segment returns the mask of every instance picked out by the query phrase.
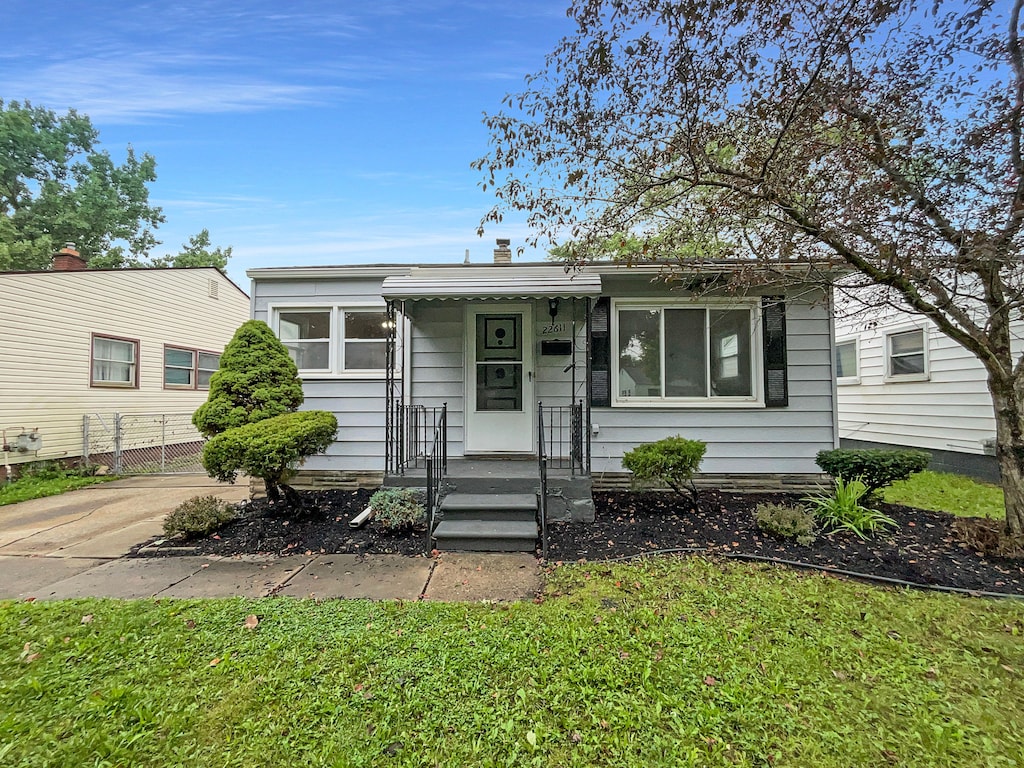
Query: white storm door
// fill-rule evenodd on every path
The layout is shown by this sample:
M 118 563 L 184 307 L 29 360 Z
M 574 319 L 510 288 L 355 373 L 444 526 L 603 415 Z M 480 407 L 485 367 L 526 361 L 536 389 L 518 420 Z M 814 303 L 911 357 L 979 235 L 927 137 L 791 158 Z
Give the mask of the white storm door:
M 470 308 L 467 315 L 467 334 L 468 340 L 466 382 L 467 397 L 465 449 L 467 453 L 523 453 L 535 450 L 535 437 L 533 433 L 534 390 L 533 383 L 533 341 L 530 308 L 524 304 L 482 309 Z

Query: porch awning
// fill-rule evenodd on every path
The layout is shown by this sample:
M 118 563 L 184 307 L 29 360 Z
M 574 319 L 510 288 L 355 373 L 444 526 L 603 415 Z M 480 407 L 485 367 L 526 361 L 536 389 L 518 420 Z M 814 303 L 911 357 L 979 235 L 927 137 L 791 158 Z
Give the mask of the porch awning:
M 591 273 L 566 273 L 560 265 L 544 268 L 533 267 L 524 270 L 513 266 L 471 266 L 460 268 L 414 269 L 408 275 L 390 276 L 384 280 L 382 292 L 385 299 L 411 300 L 420 299 L 476 299 L 563 298 L 597 296 L 601 295 L 601 280 L 599 275 Z

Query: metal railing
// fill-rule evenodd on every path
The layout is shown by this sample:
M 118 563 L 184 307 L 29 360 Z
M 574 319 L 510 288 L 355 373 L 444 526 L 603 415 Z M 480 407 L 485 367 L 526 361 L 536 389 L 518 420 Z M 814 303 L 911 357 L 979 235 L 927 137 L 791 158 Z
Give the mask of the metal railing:
M 406 405 L 395 408 L 395 427 L 388 436 L 387 461 L 388 470 L 403 475 L 408 469 L 424 467 L 429 450 L 433 450 L 433 443 L 438 427 L 443 427 L 443 442 L 440 448 L 446 467 L 447 457 L 446 403 L 441 406 Z
M 548 458 L 546 453 L 545 424 L 544 418 L 545 408 L 542 403 L 538 403 L 538 438 L 537 449 L 539 476 L 538 523 L 541 542 L 541 549 L 542 559 L 547 560 L 548 554 L 547 513 L 547 478 Z
M 446 403 L 441 407 L 430 448 L 424 458 L 426 470 L 427 497 L 426 502 L 427 528 L 426 551 L 428 556 L 433 548 L 433 535 L 436 513 L 440 503 L 441 487 L 441 482 L 447 471 L 447 416 Z
M 570 469 L 572 475 L 586 475 L 589 471 L 588 443 L 585 438 L 585 413 L 583 400 L 568 405 L 550 406 L 538 405 L 538 424 L 543 433 L 542 437 L 550 452 L 548 459 L 550 467 L 560 469 Z

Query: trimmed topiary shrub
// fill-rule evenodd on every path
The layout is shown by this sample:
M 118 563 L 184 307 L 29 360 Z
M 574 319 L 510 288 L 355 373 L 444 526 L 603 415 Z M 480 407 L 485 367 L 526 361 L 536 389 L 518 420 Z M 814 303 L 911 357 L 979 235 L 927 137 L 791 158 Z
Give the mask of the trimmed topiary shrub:
M 382 488 L 371 496 L 369 504 L 374 513 L 374 524 L 386 531 L 395 532 L 406 530 L 426 520 L 426 514 L 421 492 L 408 488 Z
M 289 505 L 301 507 L 301 498 L 286 482 L 290 475 L 306 458 L 326 450 L 334 440 L 338 422 L 332 413 L 324 411 L 305 411 L 285 414 L 228 430 L 211 438 L 204 447 L 202 457 L 203 465 L 211 476 L 221 481 L 234 482 L 239 471 L 264 480 L 268 498 L 275 502 L 280 500 L 282 491 Z
M 301 381 L 298 377 L 296 367 L 284 345 L 278 340 L 269 326 L 262 321 L 250 320 L 240 326 L 220 357 L 219 368 L 211 377 L 207 402 L 198 408 L 193 416 L 193 423 L 205 437 L 211 437 L 233 428 L 256 422 L 296 410 L 304 400 Z
M 816 457 L 816 463 L 825 472 L 833 477 L 856 478 L 865 485 L 867 496 L 897 481 L 904 480 L 913 474 L 925 470 L 932 456 L 927 452 L 919 450 L 847 449 L 821 450 Z
M 194 497 L 179 504 L 163 521 L 163 529 L 166 535 L 171 536 L 181 535 L 187 537 L 201 536 L 206 535 L 222 527 L 236 517 L 235 507 L 228 502 L 212 495 Z
M 692 481 L 693 475 L 699 468 L 707 447 L 703 441 L 686 439 L 677 435 L 651 443 L 642 444 L 627 452 L 622 459 L 623 466 L 633 473 L 634 479 L 642 483 L 653 482 L 665 484 L 681 495 L 688 495 L 696 502 L 697 490 Z
M 811 545 L 815 541 L 817 530 L 814 513 L 802 507 L 792 506 L 770 503 L 762 503 L 757 505 L 755 512 L 755 521 L 758 529 L 775 537 L 786 539 L 793 539 L 799 544 L 806 546 Z

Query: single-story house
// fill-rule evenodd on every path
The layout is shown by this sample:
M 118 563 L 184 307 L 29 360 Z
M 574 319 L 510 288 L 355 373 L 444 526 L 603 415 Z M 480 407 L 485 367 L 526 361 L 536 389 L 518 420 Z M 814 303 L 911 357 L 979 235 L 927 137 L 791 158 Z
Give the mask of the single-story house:
M 987 387 L 987 375 L 980 360 L 939 330 L 928 318 L 889 308 L 853 313 L 840 312 L 836 322 L 836 364 L 840 444 L 846 448 L 921 448 L 932 453 L 932 469 L 969 475 L 998 484 L 1000 476 L 995 453 L 996 430 L 992 400 Z M 1024 352 L 1024 321 L 1010 324 L 1016 357 Z
M 571 270 L 558 263 L 512 263 L 508 241 L 499 241 L 494 263 L 446 265 L 376 265 L 264 268 L 250 270 L 253 317 L 268 322 L 291 352 L 303 381 L 307 408 L 331 410 L 339 419 L 338 439 L 325 454 L 309 459 L 300 473 L 312 483 L 372 485 L 424 474 L 421 459 L 432 453 L 446 458 L 446 483 L 458 489 L 492 493 L 521 474 L 536 478 L 541 451 L 558 471 L 585 489 L 552 493 L 549 514 L 587 517 L 590 487 L 616 485 L 628 479 L 621 457 L 634 446 L 677 434 L 708 443 L 700 481 L 734 487 L 804 489 L 821 481 L 816 452 L 837 447 L 832 321 L 828 293 L 809 283 L 767 283 L 744 293 L 699 290 L 714 274 L 736 268 L 726 263 L 676 281 L 664 281 L 666 265 L 627 266 L 597 262 Z
M 157 469 L 173 467 L 184 446 L 199 446 L 201 438 L 191 424 L 191 413 L 206 400 L 210 374 L 217 369 L 221 351 L 250 313 L 249 297 L 216 268 L 90 270 L 70 245 L 55 256 L 52 271 L 0 272 L 0 302 L 5 314 L 0 329 L 0 414 L 2 477 L 25 462 L 44 460 L 76 461 L 85 455 L 95 462 L 119 469 L 146 466 Z

